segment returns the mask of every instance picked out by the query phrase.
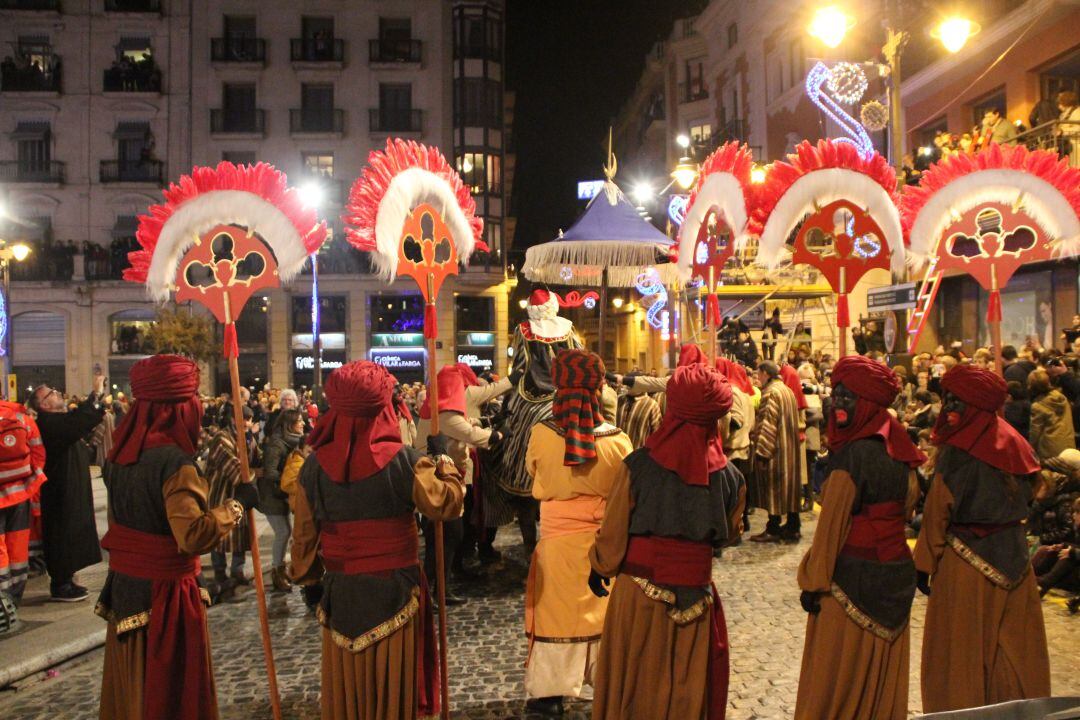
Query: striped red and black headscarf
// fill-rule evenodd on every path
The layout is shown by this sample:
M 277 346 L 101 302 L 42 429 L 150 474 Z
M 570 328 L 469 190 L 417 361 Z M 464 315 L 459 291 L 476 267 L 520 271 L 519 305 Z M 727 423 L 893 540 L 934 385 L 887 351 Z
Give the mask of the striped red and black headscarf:
M 552 370 L 552 380 L 556 389 L 553 404 L 553 418 L 563 431 L 565 439 L 564 466 L 581 465 L 597 457 L 594 433 L 595 428 L 604 422 L 599 394 L 604 382 L 606 369 L 602 360 L 598 355 L 582 350 L 562 350 L 555 358 Z

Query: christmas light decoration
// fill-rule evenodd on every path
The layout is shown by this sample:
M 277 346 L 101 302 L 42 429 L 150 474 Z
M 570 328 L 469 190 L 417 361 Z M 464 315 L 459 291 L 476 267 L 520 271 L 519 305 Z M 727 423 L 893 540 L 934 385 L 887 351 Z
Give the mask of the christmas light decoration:
M 861 100 L 868 87 L 868 82 L 862 67 L 858 64 L 847 62 L 838 62 L 829 71 L 829 75 L 826 85 L 835 100 L 846 105 L 853 104 Z
M 877 132 L 883 130 L 887 127 L 889 119 L 888 112 L 888 108 L 883 104 L 875 100 L 871 100 L 863 105 L 860 112 L 860 119 L 864 127 L 871 132 Z
M 573 272 L 571 268 L 567 266 L 563 266 L 560 270 L 560 278 L 566 282 L 569 282 L 573 276 Z
M 650 326 L 658 330 L 662 330 L 667 327 L 666 317 L 667 313 L 665 309 L 668 299 L 667 291 L 661 282 L 659 274 L 654 268 L 649 268 L 647 271 L 638 276 L 635 282 L 635 287 L 642 296 L 654 299 L 646 314 L 646 319 Z
M 873 144 L 865 129 L 832 98 L 823 89 L 830 77 L 830 70 L 824 63 L 818 62 L 808 73 L 805 86 L 807 94 L 811 101 L 831 119 L 839 125 L 850 137 L 835 138 L 834 142 L 849 144 L 855 146 L 864 157 L 870 157 L 874 152 Z
M 681 227 L 683 223 L 688 205 L 688 196 L 682 195 L 672 195 L 669 202 L 667 210 L 669 219 L 676 225 Z

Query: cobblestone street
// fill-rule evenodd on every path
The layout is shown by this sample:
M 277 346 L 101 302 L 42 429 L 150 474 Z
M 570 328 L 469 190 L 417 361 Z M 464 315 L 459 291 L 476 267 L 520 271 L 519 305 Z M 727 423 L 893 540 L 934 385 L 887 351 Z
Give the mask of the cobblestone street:
M 732 644 L 731 719 L 790 718 L 794 709 L 805 623 L 794 581 L 796 566 L 810 539 L 815 524 L 812 515 L 804 515 L 804 540 L 797 546 L 760 546 L 748 543 L 728 551 L 713 573 L 724 602 Z M 466 606 L 451 609 L 449 627 L 453 714 L 456 718 L 524 718 L 522 679 L 526 645 L 522 630 L 522 604 L 526 564 L 516 529 L 500 532 L 498 545 L 504 551 L 504 562 L 490 569 L 487 582 L 464 592 L 471 600 Z M 250 598 L 242 602 L 217 606 L 210 611 L 214 666 L 222 718 L 229 720 L 269 717 L 257 616 Z M 319 649 L 317 626 L 296 593 L 271 596 L 270 616 L 283 703 L 287 719 L 318 719 Z M 0 717 L 21 720 L 62 718 L 69 720 L 96 718 L 102 654 L 99 649 L 58 668 L 54 677 L 0 693 Z M 1080 666 L 1080 617 L 1070 617 L 1060 600 L 1044 603 L 1055 695 L 1080 695 L 1080 680 L 1074 670 Z M 912 621 L 911 692 L 910 711 L 919 711 L 918 678 L 925 598 L 917 597 Z M 588 702 L 573 703 L 568 718 L 589 718 Z M 759 529 L 764 518 L 756 516 L 754 529 Z

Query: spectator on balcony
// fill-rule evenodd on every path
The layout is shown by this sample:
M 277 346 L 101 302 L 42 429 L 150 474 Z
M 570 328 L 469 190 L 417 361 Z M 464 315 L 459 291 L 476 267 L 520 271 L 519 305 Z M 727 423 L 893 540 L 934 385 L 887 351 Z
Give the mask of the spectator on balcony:
M 1059 122 L 1056 132 L 1058 139 L 1058 149 L 1061 156 L 1068 157 L 1072 166 L 1080 166 L 1080 112 L 1080 105 L 1076 91 L 1063 91 L 1058 94 L 1056 99 L 1059 112 L 1058 118 Z
M 978 149 L 983 149 L 991 143 L 995 143 L 1004 145 L 1015 144 L 1017 135 L 1016 127 L 1004 118 L 1001 107 L 990 107 L 984 114 L 980 131 Z

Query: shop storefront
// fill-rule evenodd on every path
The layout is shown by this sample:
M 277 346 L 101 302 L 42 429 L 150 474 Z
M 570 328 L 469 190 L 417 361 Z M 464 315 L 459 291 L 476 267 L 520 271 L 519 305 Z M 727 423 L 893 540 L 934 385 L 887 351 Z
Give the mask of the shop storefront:
M 477 374 L 494 370 L 496 366 L 496 343 L 494 298 L 458 295 L 455 299 L 455 357 L 457 362 L 467 365 Z
M 295 295 L 290 298 L 290 359 L 291 387 L 300 390 L 305 390 L 314 386 L 315 366 L 314 337 L 312 333 L 312 308 L 310 295 Z M 345 295 L 327 295 L 319 298 L 320 333 L 322 378 L 324 383 L 328 375 L 347 361 L 348 350 L 346 333 L 348 317 L 348 301 Z
M 256 391 L 261 390 L 269 381 L 268 343 L 269 327 L 270 297 L 263 295 L 255 295 L 248 302 L 235 324 L 239 349 L 238 366 L 241 385 Z M 218 393 L 228 392 L 230 387 L 228 362 L 220 359 L 215 366 L 215 386 Z M 223 325 L 216 324 L 216 332 L 218 343 L 223 342 Z
M 376 295 L 370 297 L 368 310 L 370 322 L 369 360 L 384 365 L 401 383 L 425 382 L 426 354 L 423 335 L 423 301 L 421 295 Z
M 150 308 L 138 308 L 115 313 L 109 317 L 110 335 L 110 353 L 108 363 L 108 385 L 111 393 L 123 392 L 130 395 L 130 370 L 134 363 L 150 354 L 151 350 L 147 342 L 148 332 L 154 321 L 155 314 Z
M 65 372 L 66 344 L 66 323 L 64 315 L 49 312 L 33 311 L 15 315 L 12 320 L 13 372 L 16 376 L 20 399 L 24 399 L 34 387 L 43 384 L 66 392 Z M 78 392 L 86 392 L 88 388 L 73 389 Z

